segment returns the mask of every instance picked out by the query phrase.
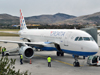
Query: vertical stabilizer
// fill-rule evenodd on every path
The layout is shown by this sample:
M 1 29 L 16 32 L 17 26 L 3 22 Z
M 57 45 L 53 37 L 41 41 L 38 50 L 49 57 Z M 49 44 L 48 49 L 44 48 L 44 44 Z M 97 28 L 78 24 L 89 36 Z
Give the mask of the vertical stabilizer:
M 26 29 L 27 29 L 24 17 L 20 8 L 20 28 L 21 30 Z

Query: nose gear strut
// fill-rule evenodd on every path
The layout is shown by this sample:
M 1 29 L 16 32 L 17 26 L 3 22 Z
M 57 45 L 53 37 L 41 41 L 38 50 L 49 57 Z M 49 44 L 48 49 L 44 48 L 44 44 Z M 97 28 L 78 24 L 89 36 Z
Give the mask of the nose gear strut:
M 75 62 L 73 62 L 73 66 L 76 67 L 80 67 L 80 63 L 78 61 L 78 56 L 74 55 Z

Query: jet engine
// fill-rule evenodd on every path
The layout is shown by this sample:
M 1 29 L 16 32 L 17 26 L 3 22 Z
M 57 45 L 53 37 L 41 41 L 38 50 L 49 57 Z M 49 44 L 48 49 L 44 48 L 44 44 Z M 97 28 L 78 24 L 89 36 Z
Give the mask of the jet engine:
M 29 59 L 33 57 L 34 53 L 33 49 L 29 46 L 21 46 L 19 50 L 19 54 L 22 54 L 24 58 Z

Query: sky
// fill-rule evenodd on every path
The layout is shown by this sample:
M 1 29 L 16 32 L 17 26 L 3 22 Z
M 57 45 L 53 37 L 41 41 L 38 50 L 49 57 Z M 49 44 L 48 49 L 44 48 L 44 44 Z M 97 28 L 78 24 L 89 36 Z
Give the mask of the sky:
M 52 15 L 58 13 L 64 13 L 69 15 L 80 16 L 92 14 L 98 12 L 100 12 L 100 0 L 0 0 L 0 14 L 5 14 L 3 13 L 9 14 L 14 16 L 18 16 L 20 15 L 19 10 L 21 9 L 25 17 L 35 16 L 42 15 Z

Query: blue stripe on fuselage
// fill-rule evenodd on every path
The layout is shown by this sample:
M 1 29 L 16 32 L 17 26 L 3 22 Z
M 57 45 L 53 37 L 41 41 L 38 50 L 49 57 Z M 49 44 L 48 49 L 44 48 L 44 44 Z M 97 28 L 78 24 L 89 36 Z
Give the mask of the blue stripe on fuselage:
M 98 52 L 88 52 L 76 51 L 69 50 L 61 49 L 64 53 L 66 53 L 74 55 L 84 56 L 88 56 L 96 54 Z M 56 48 L 52 47 L 43 47 L 39 49 L 41 49 L 47 51 L 58 51 Z

